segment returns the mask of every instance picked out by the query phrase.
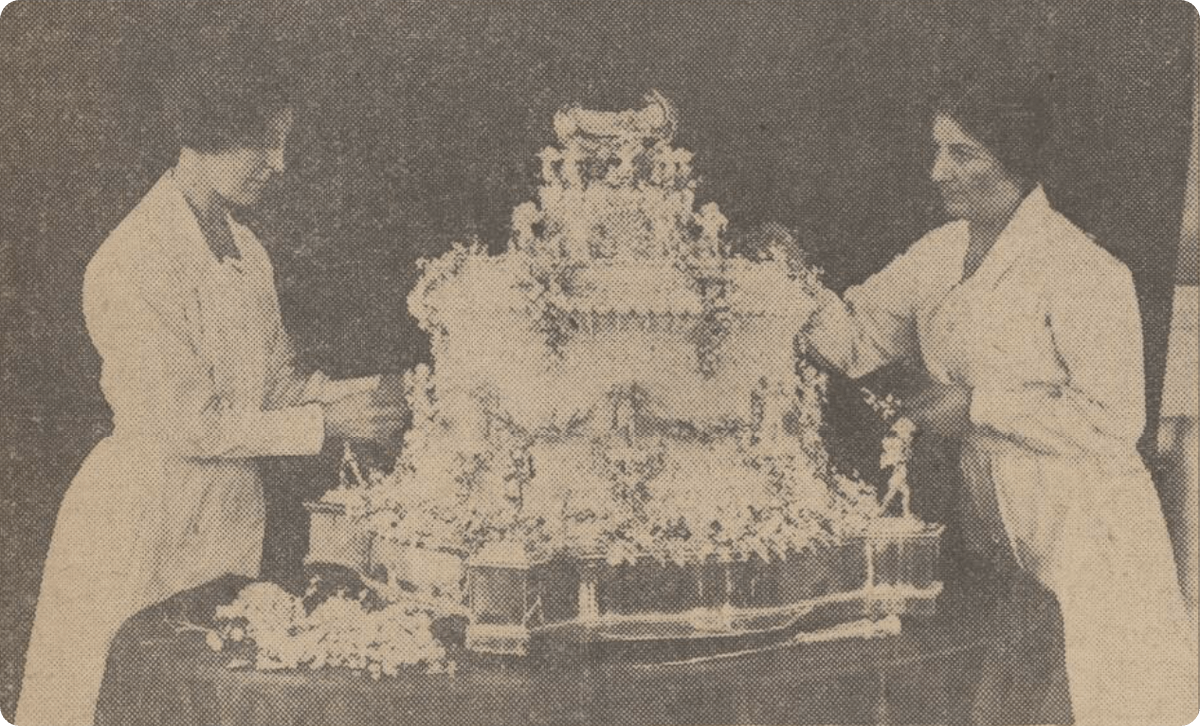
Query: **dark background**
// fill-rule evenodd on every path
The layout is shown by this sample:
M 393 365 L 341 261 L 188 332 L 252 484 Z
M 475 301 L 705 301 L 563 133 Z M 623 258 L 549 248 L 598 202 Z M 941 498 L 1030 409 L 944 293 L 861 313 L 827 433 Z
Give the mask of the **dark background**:
M 1126 262 L 1135 274 L 1145 320 L 1150 420 L 1156 418 L 1191 122 L 1193 9 L 1180 0 L 1017 0 L 1010 2 L 831 0 L 734 2 L 394 0 L 253 2 L 17 0 L 0 19 L 0 292 L 3 302 L 0 440 L 3 462 L 0 525 L 0 709 L 11 715 L 44 556 L 58 502 L 84 456 L 109 429 L 109 412 L 98 388 L 98 359 L 84 330 L 79 296 L 85 264 L 103 239 L 173 161 L 176 153 L 163 121 L 155 83 L 180 47 L 218 40 L 233 25 L 292 55 L 304 90 L 286 179 L 253 220 L 273 253 L 286 321 L 300 344 L 304 364 L 340 377 L 408 367 L 428 357 L 427 342 L 406 312 L 405 298 L 415 278 L 414 262 L 473 234 L 502 249 L 511 207 L 535 195 L 538 149 L 552 142 L 551 116 L 566 101 L 598 108 L 639 107 L 642 93 L 656 87 L 677 104 L 682 120 L 676 144 L 695 151 L 701 201 L 716 200 L 736 227 L 776 221 L 796 229 L 836 288 L 861 280 L 941 220 L 927 180 L 929 145 L 925 101 L 941 76 L 978 62 L 1053 71 L 1056 126 L 1047 182 L 1054 203 Z M 332 481 L 329 460 L 306 464 L 268 461 L 273 519 L 267 543 L 267 567 L 286 568 L 303 548 L 304 528 L 287 526 L 293 500 L 317 495 Z

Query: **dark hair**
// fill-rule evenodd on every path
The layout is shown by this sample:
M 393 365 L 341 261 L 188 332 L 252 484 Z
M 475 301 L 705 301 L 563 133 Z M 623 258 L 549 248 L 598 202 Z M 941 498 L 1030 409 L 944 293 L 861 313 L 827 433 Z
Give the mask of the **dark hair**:
M 165 112 L 180 146 L 211 153 L 262 142 L 271 120 L 295 103 L 296 84 L 280 59 L 263 53 L 237 54 L 210 48 L 207 54 L 201 52 L 181 54 L 163 89 Z
M 959 124 L 965 132 L 984 145 L 1007 170 L 1031 186 L 1044 180 L 1043 153 L 1052 133 L 1052 118 L 1049 107 L 1049 87 L 1054 75 L 1046 72 L 1033 77 L 999 73 L 985 76 L 974 76 L 946 84 L 933 108 L 933 116 L 945 115 Z

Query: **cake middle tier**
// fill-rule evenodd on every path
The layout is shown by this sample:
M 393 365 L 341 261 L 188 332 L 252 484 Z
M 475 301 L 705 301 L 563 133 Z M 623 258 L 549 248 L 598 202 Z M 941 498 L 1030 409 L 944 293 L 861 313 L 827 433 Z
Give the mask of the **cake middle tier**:
M 478 256 L 449 283 L 430 292 L 421 302 L 436 320 L 434 336 L 435 384 L 442 413 L 461 419 L 472 417 L 484 398 L 525 429 L 564 425 L 581 417 L 609 415 L 612 394 L 637 395 L 644 412 L 652 418 L 710 427 L 751 420 L 756 398 L 793 394 L 796 378 L 795 336 L 814 304 L 780 268 L 731 259 L 703 280 L 704 294 L 695 290 L 694 279 L 671 264 L 589 264 L 571 272 L 566 289 L 551 284 L 532 292 L 521 289 L 511 260 Z
M 639 396 L 643 412 L 656 419 L 714 426 L 751 420 L 754 397 L 778 392 L 779 386 L 795 386 L 794 330 L 772 316 L 733 316 L 713 356 L 710 372 L 701 371 L 695 329 L 702 321 L 698 316 L 680 316 L 668 321 L 635 313 L 579 313 L 577 327 L 555 354 L 548 355 L 540 333 L 529 329 L 528 315 L 510 311 L 495 311 L 460 326 L 442 340 L 435 366 L 436 391 L 444 415 L 478 407 L 483 399 L 526 429 L 565 424 L 580 417 L 609 415 L 612 394 Z

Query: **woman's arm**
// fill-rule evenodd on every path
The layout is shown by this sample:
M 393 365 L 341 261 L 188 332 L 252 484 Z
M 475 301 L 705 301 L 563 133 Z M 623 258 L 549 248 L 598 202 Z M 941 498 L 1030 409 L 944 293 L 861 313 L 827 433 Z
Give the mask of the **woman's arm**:
M 103 361 L 104 391 L 112 408 L 118 429 L 149 437 L 170 453 L 193 458 L 232 458 L 318 454 L 326 433 L 322 407 L 317 403 L 269 410 L 261 406 L 232 406 L 216 394 L 211 367 L 190 336 L 182 300 L 170 297 L 183 292 L 152 278 L 166 273 L 143 260 L 135 273 L 118 264 L 97 264 L 89 268 L 84 287 L 84 309 L 89 333 Z
M 860 377 L 899 359 L 919 360 L 915 311 L 929 275 L 928 265 L 938 264 L 930 259 L 930 252 L 936 252 L 938 241 L 932 233 L 860 285 L 848 289 L 843 297 L 826 288 L 818 296 L 819 309 L 802 330 L 813 351 L 827 363 L 854 378 Z
M 1004 387 L 1003 382 L 974 389 L 970 416 L 975 424 L 993 429 L 1041 452 L 1071 455 L 1079 454 L 1124 455 L 1141 437 L 1145 423 L 1142 329 L 1137 299 L 1131 274 L 1123 265 L 1107 259 L 1100 265 L 1091 265 L 1062 276 L 1050 299 L 1047 322 L 1051 329 L 1055 352 L 1069 375 L 1066 384 L 1032 383 Z

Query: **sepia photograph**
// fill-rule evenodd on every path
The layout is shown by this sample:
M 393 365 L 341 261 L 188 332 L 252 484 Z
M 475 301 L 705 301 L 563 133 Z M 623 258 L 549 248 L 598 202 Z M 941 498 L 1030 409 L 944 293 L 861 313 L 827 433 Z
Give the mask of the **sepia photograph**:
M 12 0 L 0 12 L 0 713 L 15 726 L 740 725 L 838 724 L 1184 726 L 1200 718 L 1197 617 L 1200 495 L 1200 12 L 1179 0 Z

